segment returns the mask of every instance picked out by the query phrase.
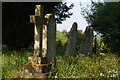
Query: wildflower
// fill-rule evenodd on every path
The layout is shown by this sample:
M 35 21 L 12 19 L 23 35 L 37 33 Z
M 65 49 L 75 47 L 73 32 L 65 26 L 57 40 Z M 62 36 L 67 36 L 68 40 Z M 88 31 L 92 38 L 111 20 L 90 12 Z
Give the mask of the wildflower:
M 111 70 L 114 72 L 116 70 Z
M 111 70 L 113 71 L 108 71 L 109 75 L 110 73 L 109 77 L 117 77 L 119 73 L 119 71 Z
M 42 61 L 38 61 L 39 65 L 41 62 Z
M 100 73 L 100 76 L 104 76 L 104 74 L 102 73 Z
M 54 77 L 57 78 L 57 75 Z

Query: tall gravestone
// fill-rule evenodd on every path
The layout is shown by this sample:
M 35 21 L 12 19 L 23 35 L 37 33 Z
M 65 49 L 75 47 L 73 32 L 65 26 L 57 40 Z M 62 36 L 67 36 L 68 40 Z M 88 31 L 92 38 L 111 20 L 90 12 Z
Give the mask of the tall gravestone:
M 92 52 L 92 48 L 93 38 L 93 28 L 88 26 L 87 26 L 85 31 L 84 34 L 84 39 L 80 45 L 80 53 L 89 54 L 93 53 Z
M 47 19 L 46 25 L 43 26 L 43 38 L 42 42 L 43 40 L 42 49 L 42 53 L 43 57 L 47 57 L 48 61 L 51 61 L 53 57 L 54 58 L 55 58 L 56 50 L 56 22 L 54 16 L 51 14 L 46 14 L 48 15 L 45 15 L 46 20 Z
M 66 48 L 66 51 L 65 56 L 70 55 L 72 56 L 75 55 L 75 51 L 77 50 L 75 50 L 77 39 L 77 24 L 78 23 L 74 22 L 70 31 L 68 41 Z
M 55 57 L 56 49 L 56 22 L 54 16 L 51 14 L 46 14 L 45 17 L 42 17 L 45 15 L 41 15 L 43 14 L 43 7 L 39 5 L 37 5 L 35 11 L 35 15 L 32 15 L 31 17 L 31 21 L 29 22 L 34 23 L 35 28 L 34 29 L 34 33 L 35 31 L 34 36 L 34 55 L 40 57 L 47 57 L 48 61 L 49 61 L 53 58 Z
M 48 74 L 51 68 L 52 64 L 49 62 L 53 59 L 51 58 L 55 58 L 56 48 L 56 22 L 54 16 L 51 14 L 46 14 L 44 17 L 43 12 L 43 6 L 39 5 L 36 5 L 35 10 L 35 15 L 31 15 L 30 18 L 30 23 L 34 23 L 34 56 L 28 57 L 28 62 L 29 63 L 25 64 L 23 73 L 21 74 L 26 78 L 45 78 L 46 76 L 45 72 L 46 73 Z

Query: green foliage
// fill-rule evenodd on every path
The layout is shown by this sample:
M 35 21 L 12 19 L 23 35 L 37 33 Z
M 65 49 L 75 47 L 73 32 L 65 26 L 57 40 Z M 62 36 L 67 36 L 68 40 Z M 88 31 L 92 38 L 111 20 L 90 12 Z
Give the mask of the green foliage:
M 107 48 L 109 48 L 111 52 L 119 53 L 120 52 L 120 48 L 119 45 L 116 45 L 120 43 L 120 37 L 119 39 L 120 33 L 119 35 L 120 31 L 120 21 L 119 23 L 120 19 L 120 2 L 112 2 L 114 3 L 107 2 L 103 3 L 99 2 L 98 3 L 92 2 L 92 4 L 88 7 L 90 7 L 89 10 L 87 6 L 87 8 L 83 8 L 82 11 L 82 13 L 84 17 L 90 26 L 94 27 L 94 30 L 100 33 L 102 33 L 104 38 L 103 37 L 103 41 Z
M 66 18 L 70 18 L 70 16 L 74 13 L 72 13 L 68 11 L 74 7 L 73 3 L 69 6 L 66 5 L 66 1 L 65 3 L 62 2 L 60 3 L 56 6 L 54 8 L 52 12 L 54 12 L 51 14 L 54 14 L 56 18 L 58 24 L 59 23 L 63 23 L 61 22 L 66 20 Z
M 99 35 L 97 35 L 96 38 L 96 47 L 97 53 L 101 53 L 99 52 L 106 53 L 110 53 L 110 48 L 108 47 L 107 46 L 103 41 L 103 37 L 102 37 Z M 95 36 L 93 39 L 93 52 L 95 48 Z
M 64 55 L 66 48 L 66 46 L 68 38 L 68 32 L 65 30 L 61 31 L 62 32 L 58 31 L 57 32 L 56 38 L 57 46 L 57 54 L 62 55 Z
M 65 30 L 61 31 L 63 32 L 57 31 L 56 40 L 57 41 L 61 41 L 61 44 L 64 46 L 68 39 L 67 35 L 68 35 L 67 31 Z

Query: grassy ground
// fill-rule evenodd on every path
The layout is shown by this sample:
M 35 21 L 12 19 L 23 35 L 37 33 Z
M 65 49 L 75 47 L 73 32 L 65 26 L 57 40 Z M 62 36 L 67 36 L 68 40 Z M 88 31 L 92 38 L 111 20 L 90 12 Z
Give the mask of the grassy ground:
M 96 54 L 88 56 L 82 55 L 84 54 L 79 54 L 74 57 L 70 57 L 64 58 L 63 56 L 59 55 L 61 53 L 59 52 L 60 53 L 56 56 L 57 62 L 56 68 L 52 69 L 57 71 L 58 72 L 54 75 L 56 76 L 50 76 L 48 77 L 63 78 L 107 78 L 111 77 L 118 78 L 120 73 L 120 67 L 119 69 L 120 63 L 120 58 L 117 56 L 113 54 L 109 54 L 101 56 Z M 23 65 L 27 63 L 27 58 L 28 56 L 32 56 L 33 55 L 33 51 L 31 52 L 24 50 L 18 52 L 16 51 L 10 51 L 7 49 L 3 49 L 2 52 L 3 52 L 2 55 L 2 77 L 5 78 L 18 78 L 18 75 L 16 73 L 22 70 L 23 66 Z M 63 50 L 62 54 L 64 52 Z
M 2 56 L 0 51 L 0 80 L 1 80 L 2 76 L 2 63 L 1 65 L 2 61 Z

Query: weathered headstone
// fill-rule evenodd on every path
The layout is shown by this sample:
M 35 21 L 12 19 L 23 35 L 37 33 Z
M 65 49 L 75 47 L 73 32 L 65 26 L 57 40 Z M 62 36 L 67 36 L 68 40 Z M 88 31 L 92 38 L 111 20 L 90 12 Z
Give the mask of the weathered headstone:
M 80 53 L 89 54 L 93 53 L 92 52 L 92 48 L 93 38 L 93 28 L 88 26 L 87 28 L 86 26 L 86 29 L 84 33 L 84 39 L 81 44 L 80 47 Z
M 66 51 L 65 56 L 70 55 L 72 56 L 75 55 L 75 51 L 77 50 L 75 50 L 77 39 L 77 24 L 78 23 L 74 22 L 70 31 L 68 41 L 66 48 Z
M 43 49 L 42 53 L 43 57 L 47 57 L 48 61 L 48 62 L 52 60 L 52 58 L 55 58 L 56 50 L 56 22 L 54 16 L 51 14 L 46 14 L 45 17 L 47 20 L 47 24 L 43 26 L 43 38 L 42 51 Z
M 22 74 L 26 79 L 26 77 L 29 78 L 45 78 L 46 76 L 46 74 L 48 74 L 51 68 L 52 64 L 49 62 L 53 59 L 51 58 L 55 58 L 56 48 L 56 22 L 54 16 L 51 14 L 46 14 L 44 18 L 43 11 L 43 6 L 39 5 L 36 5 L 35 10 L 35 15 L 31 15 L 30 18 L 30 22 L 33 23 L 34 23 L 34 32 L 35 30 L 34 37 L 34 56 L 32 56 L 28 57 L 28 62 L 24 67 L 24 72 L 23 70 Z
M 37 5 L 35 11 L 36 15 L 34 17 L 32 14 L 31 18 L 31 22 L 35 24 L 35 28 L 34 41 L 34 53 L 36 56 L 43 57 L 47 57 L 49 62 L 52 58 L 56 57 L 55 56 L 56 50 L 56 22 L 54 16 L 51 14 L 46 14 L 44 18 L 43 15 L 43 7 L 39 5 Z

